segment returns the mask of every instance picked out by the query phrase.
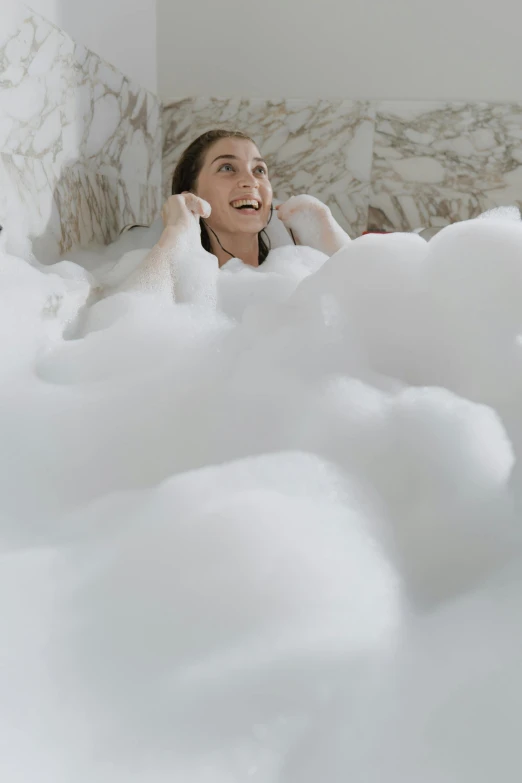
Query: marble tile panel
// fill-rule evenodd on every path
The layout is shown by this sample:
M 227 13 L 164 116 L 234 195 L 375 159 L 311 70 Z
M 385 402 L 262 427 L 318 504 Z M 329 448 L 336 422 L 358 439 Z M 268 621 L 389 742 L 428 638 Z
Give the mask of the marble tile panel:
M 55 162 L 61 164 L 80 161 L 110 176 L 117 176 L 147 184 L 160 185 L 158 153 L 161 148 L 160 102 L 156 96 L 132 83 L 112 66 L 84 47 L 73 42 L 66 33 L 35 14 L 27 12 L 18 26 L 0 40 L 0 149 L 4 152 L 32 157 L 52 155 Z
M 0 40 L 0 149 L 7 153 L 35 157 L 51 154 L 57 163 L 64 154 L 77 158 L 79 153 L 74 100 L 75 82 L 73 62 L 75 44 L 65 33 L 34 14 L 20 11 L 19 25 L 4 32 Z
M 161 144 L 160 106 L 158 98 L 145 90 L 134 85 L 124 76 L 93 53 L 77 44 L 74 54 L 74 65 L 77 79 L 75 91 L 77 126 L 81 131 L 79 142 L 79 158 L 87 165 L 98 169 L 100 173 L 146 184 L 161 185 L 158 161 Z
M 44 260 L 52 260 L 72 249 L 93 244 L 107 244 L 115 240 L 125 228 L 131 225 L 150 225 L 158 214 L 161 194 L 160 188 L 126 181 L 103 174 L 81 164 L 76 164 L 63 168 L 57 166 L 51 156 L 44 158 L 34 158 L 0 153 L 0 192 L 4 197 L 4 202 L 14 201 L 23 208 L 30 234 L 34 239 L 35 253 Z
M 48 251 L 64 252 L 78 245 L 111 241 L 129 224 L 148 225 L 159 213 L 162 170 L 162 142 L 161 103 L 155 95 L 136 85 L 94 53 L 73 41 L 67 34 L 24 6 L 20 6 L 17 16 L 0 29 L 0 202 L 7 192 L 24 207 L 32 236 Z
M 421 226 L 440 227 L 456 221 L 469 219 L 494 206 L 514 204 L 522 206 L 522 104 L 413 102 L 382 102 L 376 105 L 376 120 L 370 198 L 369 227 L 389 230 L 410 230 Z

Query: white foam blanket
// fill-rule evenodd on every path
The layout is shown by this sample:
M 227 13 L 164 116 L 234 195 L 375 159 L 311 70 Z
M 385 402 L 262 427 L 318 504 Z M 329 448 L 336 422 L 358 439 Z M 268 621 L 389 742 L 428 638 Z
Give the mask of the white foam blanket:
M 99 282 L 118 279 L 145 254 L 135 248 L 112 270 L 108 257 L 82 256 L 86 268 L 70 261 L 47 267 L 12 256 L 6 239 L 0 261 L 0 777 L 5 783 L 326 783 L 488 783 L 521 779 L 519 718 L 522 707 L 522 568 L 519 515 L 522 432 L 522 223 L 508 213 L 447 227 L 428 243 L 417 235 L 364 236 L 330 259 L 307 248 L 280 247 L 258 271 L 231 260 L 217 276 L 217 305 L 169 304 L 164 297 L 127 291 L 99 298 Z

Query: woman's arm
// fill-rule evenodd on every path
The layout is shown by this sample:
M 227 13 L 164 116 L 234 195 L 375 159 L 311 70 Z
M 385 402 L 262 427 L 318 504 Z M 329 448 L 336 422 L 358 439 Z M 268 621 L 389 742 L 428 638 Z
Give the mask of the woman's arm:
M 199 217 L 208 217 L 210 213 L 210 204 L 190 193 L 170 196 L 162 210 L 164 229 L 158 242 L 138 267 L 119 290 L 149 293 L 157 293 L 176 301 L 187 301 L 186 295 L 191 302 L 197 292 L 194 288 L 194 277 L 203 280 L 197 269 L 203 258 L 210 270 L 213 265 L 212 258 L 217 268 L 217 259 L 202 248 L 199 221 Z

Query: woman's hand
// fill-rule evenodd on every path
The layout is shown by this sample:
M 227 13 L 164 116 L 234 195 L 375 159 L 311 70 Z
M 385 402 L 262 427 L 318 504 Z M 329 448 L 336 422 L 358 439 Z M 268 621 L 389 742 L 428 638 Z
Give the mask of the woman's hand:
M 209 218 L 211 211 L 210 204 L 192 193 L 183 193 L 170 196 L 163 206 L 161 213 L 165 229 L 158 243 L 160 247 L 170 247 L 181 244 L 189 246 L 195 244 L 200 246 L 201 242 L 200 235 L 199 218 Z
M 189 225 L 194 217 L 199 218 L 199 217 L 208 218 L 211 213 L 211 207 L 206 201 L 189 192 L 173 195 L 169 197 L 163 206 L 162 211 L 162 218 L 165 227 L 170 226 L 178 226 Z
M 278 216 L 287 229 L 291 230 L 297 243 L 311 247 L 331 256 L 350 242 L 350 238 L 337 222 L 333 216 L 329 207 L 318 199 L 308 195 L 293 196 L 286 202 L 276 207 Z

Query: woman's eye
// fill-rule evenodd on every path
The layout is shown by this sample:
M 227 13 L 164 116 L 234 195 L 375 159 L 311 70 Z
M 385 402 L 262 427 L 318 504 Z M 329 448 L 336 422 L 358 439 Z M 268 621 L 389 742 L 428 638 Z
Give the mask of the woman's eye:
M 233 171 L 233 168 L 231 164 L 227 163 L 228 164 L 224 164 L 220 167 L 219 171 L 227 170 L 229 171 Z
M 256 170 L 257 172 L 263 175 L 266 175 L 267 173 L 266 169 L 262 166 L 258 166 Z

